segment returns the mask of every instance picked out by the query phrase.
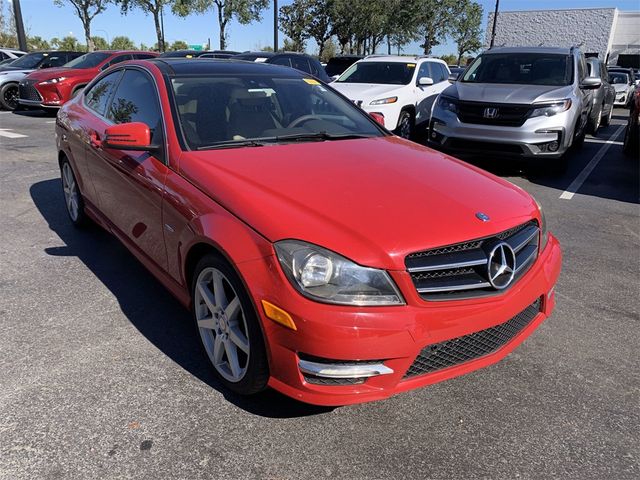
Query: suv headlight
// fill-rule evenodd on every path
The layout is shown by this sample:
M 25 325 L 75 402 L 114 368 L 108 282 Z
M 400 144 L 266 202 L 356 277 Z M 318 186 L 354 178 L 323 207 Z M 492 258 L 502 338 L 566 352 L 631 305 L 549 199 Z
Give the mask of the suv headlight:
M 55 84 L 60 82 L 66 80 L 67 77 L 61 76 L 63 77 L 58 77 L 45 81 L 39 83 L 43 85 L 48 84 Z
M 533 105 L 536 107 L 531 111 L 530 117 L 545 116 L 549 117 L 565 111 L 571 107 L 572 103 L 570 99 L 566 99 L 561 101 L 542 104 L 538 105 Z
M 381 99 L 374 100 L 370 102 L 370 105 L 380 105 L 396 103 L 399 97 L 395 96 L 393 97 L 389 97 Z
M 448 110 L 454 113 L 457 113 L 457 105 L 455 99 L 442 95 L 440 95 L 437 100 L 438 106 L 445 110 Z
M 299 292 L 310 299 L 322 302 L 343 305 L 372 306 L 404 305 L 404 301 L 396 286 L 386 271 L 362 266 L 324 248 L 298 240 L 284 240 L 275 243 L 275 249 L 280 263 L 288 279 Z
M 537 206 L 540 214 L 541 219 L 540 232 L 541 233 L 540 238 L 540 244 L 539 251 L 542 252 L 546 246 L 548 241 L 548 234 L 545 216 L 541 204 L 532 196 Z

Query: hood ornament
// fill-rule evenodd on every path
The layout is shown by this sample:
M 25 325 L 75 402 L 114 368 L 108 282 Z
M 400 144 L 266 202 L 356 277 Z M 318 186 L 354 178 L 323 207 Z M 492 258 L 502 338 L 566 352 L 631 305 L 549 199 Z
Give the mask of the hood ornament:
M 486 214 L 482 212 L 477 212 L 475 215 L 478 219 L 484 222 L 486 222 L 490 220 L 490 217 Z

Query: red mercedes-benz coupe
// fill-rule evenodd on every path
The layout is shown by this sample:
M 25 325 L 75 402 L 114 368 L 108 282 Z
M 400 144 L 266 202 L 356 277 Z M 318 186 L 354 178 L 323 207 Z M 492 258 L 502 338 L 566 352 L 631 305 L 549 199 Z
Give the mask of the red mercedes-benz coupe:
M 159 53 L 151 52 L 129 51 L 96 51 L 80 56 L 61 67 L 35 71 L 25 77 L 19 84 L 19 96 L 18 103 L 25 106 L 45 108 L 58 108 L 81 91 L 97 74 L 118 63 L 130 60 L 155 58 Z
M 89 217 L 115 235 L 193 314 L 206 354 L 222 382 L 235 393 L 252 394 L 269 386 L 306 403 L 340 405 L 385 398 L 396 393 L 451 378 L 494 363 L 516 348 L 551 312 L 555 306 L 554 288 L 562 263 L 559 243 L 546 229 L 542 209 L 530 195 L 514 185 L 453 158 L 392 135 L 353 104 L 321 82 L 291 68 L 237 61 L 157 59 L 120 64 L 102 73 L 58 113 L 56 133 L 63 188 L 70 220 L 79 226 Z

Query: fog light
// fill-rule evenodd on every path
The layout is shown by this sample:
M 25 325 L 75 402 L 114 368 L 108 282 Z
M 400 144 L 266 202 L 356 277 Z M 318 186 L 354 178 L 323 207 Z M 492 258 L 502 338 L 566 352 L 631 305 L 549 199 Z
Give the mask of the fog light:
M 552 152 L 554 152 L 558 150 L 559 146 L 559 142 L 557 141 L 553 141 L 548 144 L 548 150 Z

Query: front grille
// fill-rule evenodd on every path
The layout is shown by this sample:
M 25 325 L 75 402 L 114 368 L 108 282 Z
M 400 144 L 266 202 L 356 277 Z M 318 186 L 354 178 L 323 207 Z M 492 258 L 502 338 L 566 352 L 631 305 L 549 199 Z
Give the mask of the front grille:
M 540 311 L 541 299 L 539 298 L 520 313 L 504 323 L 467 335 L 427 346 L 420 352 L 405 374 L 404 378 L 427 374 L 476 359 L 495 352 L 509 342 L 523 330 L 537 315 Z
M 303 377 L 306 382 L 311 384 L 331 386 L 356 385 L 361 384 L 365 382 L 366 378 L 332 378 L 320 377 L 304 374 Z
M 495 142 L 475 141 L 456 138 L 452 138 L 447 140 L 444 146 L 451 149 L 476 153 L 484 153 L 488 152 L 500 154 L 519 155 L 523 155 L 523 150 L 521 146 L 516 144 L 501 143 Z
M 539 230 L 537 222 L 530 221 L 492 236 L 410 254 L 405 259 L 405 264 L 416 289 L 421 297 L 426 300 L 445 300 L 470 298 L 493 295 L 503 291 L 495 287 L 489 279 L 489 253 L 502 242 L 508 243 L 515 255 L 514 275 L 509 286 L 514 284 L 530 267 L 538 254 Z
M 459 102 L 457 105 L 457 115 L 460 121 L 464 123 L 518 127 L 523 125 L 526 120 L 531 108 L 529 105 L 490 104 L 475 102 Z M 495 118 L 485 118 L 484 113 L 487 108 L 498 109 Z
M 19 84 L 19 91 L 20 99 L 34 101 L 42 101 L 42 97 L 36 88 L 34 86 L 32 82 L 24 81 Z

